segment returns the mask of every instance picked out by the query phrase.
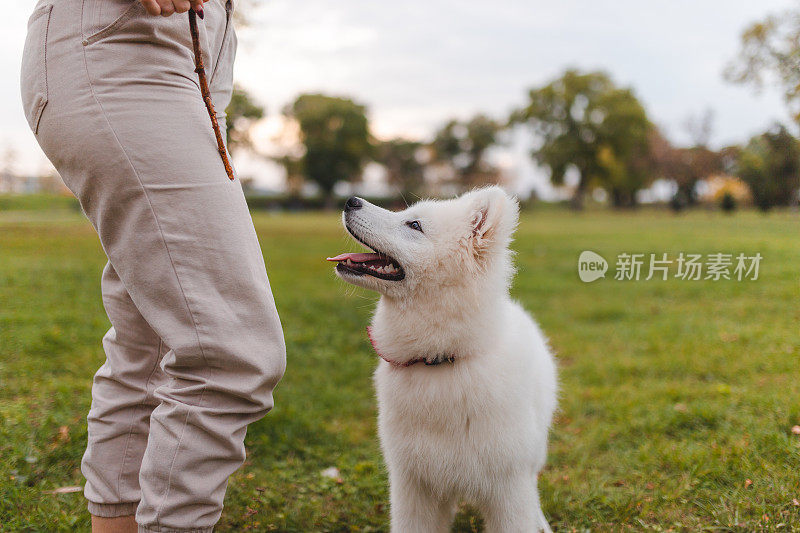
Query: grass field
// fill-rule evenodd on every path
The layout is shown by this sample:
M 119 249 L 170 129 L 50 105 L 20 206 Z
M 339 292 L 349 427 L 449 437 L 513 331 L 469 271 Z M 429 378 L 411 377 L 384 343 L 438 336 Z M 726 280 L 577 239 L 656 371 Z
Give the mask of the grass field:
M 557 531 L 800 531 L 800 436 L 791 432 L 800 422 L 800 219 L 797 214 L 714 213 L 696 212 L 678 216 L 659 212 L 575 214 L 551 208 L 524 213 L 516 242 L 519 272 L 512 292 L 540 321 L 558 355 L 561 384 L 560 411 L 552 433 L 549 462 L 540 482 L 544 511 Z M 355 248 L 344 235 L 335 214 L 273 215 L 259 212 L 254 216 L 286 334 L 289 370 L 276 393 L 276 408 L 247 432 L 248 460 L 231 480 L 219 531 L 346 532 L 388 531 L 387 480 L 377 445 L 371 372 L 377 362 L 364 331 L 376 297 L 336 281 L 325 256 Z M 99 340 L 108 326 L 100 301 L 99 282 L 104 256 L 90 225 L 65 204 L 58 210 L 0 211 L 0 531 L 86 531 L 89 519 L 81 494 L 48 494 L 55 488 L 82 484 L 79 465 L 85 439 L 91 375 L 104 359 Z M 763 258 L 758 281 L 614 281 L 612 276 L 587 285 L 577 278 L 576 259 L 587 248 L 611 260 L 621 252 L 761 253 Z M 467 508 L 459 516 L 454 531 L 480 531 L 480 520 Z M 342 472 L 340 481 L 323 477 L 319 472 L 334 465 Z

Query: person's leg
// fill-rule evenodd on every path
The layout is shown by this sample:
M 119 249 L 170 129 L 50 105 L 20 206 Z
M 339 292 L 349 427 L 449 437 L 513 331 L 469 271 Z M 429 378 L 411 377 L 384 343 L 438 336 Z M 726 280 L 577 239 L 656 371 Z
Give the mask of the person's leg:
M 240 184 L 227 180 L 194 75 L 186 17 L 154 18 L 135 13 L 93 35 L 74 35 L 87 1 L 54 3 L 47 55 L 47 76 L 55 81 L 39 127 L 39 141 L 97 230 L 110 261 L 139 313 L 168 348 L 161 363 L 168 380 L 153 392 L 159 403 L 150 416 L 149 435 L 139 475 L 141 499 L 136 512 L 141 531 L 209 531 L 219 518 L 228 477 L 245 458 L 243 441 L 247 425 L 263 416 L 272 407 L 272 391 L 286 367 L 283 339 L 261 252 Z M 223 3 L 208 2 L 202 31 L 212 72 L 220 55 L 225 19 Z M 115 466 L 104 459 L 84 470 L 88 486 L 97 484 L 94 472 Z M 214 106 L 223 110 L 228 100 L 222 97 Z
M 159 363 L 167 348 L 138 311 L 112 265 L 108 263 L 103 271 L 102 286 L 103 303 L 112 326 L 102 340 L 107 360 L 95 375 L 92 391 L 92 406 L 87 418 L 89 439 L 82 465 L 87 481 L 85 492 L 90 502 L 89 509 L 94 516 L 105 517 L 133 516 L 140 500 L 139 474 L 142 457 L 147 443 L 151 411 L 159 404 L 154 395 L 155 389 L 167 381 Z
M 128 516 L 113 518 L 105 518 L 92 515 L 91 525 L 92 533 L 137 533 L 138 529 L 138 526 L 133 516 Z

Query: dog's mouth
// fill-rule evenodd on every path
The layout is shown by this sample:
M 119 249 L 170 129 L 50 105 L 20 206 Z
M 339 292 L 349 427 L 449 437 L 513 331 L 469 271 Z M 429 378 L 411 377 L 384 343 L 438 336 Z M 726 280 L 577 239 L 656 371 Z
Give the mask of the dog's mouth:
M 399 281 L 407 276 L 406 275 L 399 263 L 387 255 L 379 252 L 373 253 L 354 253 L 340 254 L 335 257 L 329 257 L 327 261 L 337 261 L 336 271 L 340 273 L 349 274 L 356 276 L 371 276 L 380 279 L 384 279 L 388 281 Z
M 329 261 L 334 261 L 338 263 L 336 267 L 337 272 L 347 274 L 358 276 L 369 275 L 383 280 L 392 281 L 399 281 L 405 278 L 405 272 L 398 262 L 389 256 L 379 252 L 373 253 L 345 253 L 326 259 Z
M 327 258 L 327 261 L 337 262 L 336 271 L 340 274 L 346 274 L 356 276 L 369 276 L 388 281 L 402 281 L 405 277 L 405 273 L 398 261 L 369 244 L 356 233 L 352 229 L 349 224 L 345 223 L 345 228 L 352 237 L 365 246 L 374 251 L 370 253 L 345 253 L 332 257 Z

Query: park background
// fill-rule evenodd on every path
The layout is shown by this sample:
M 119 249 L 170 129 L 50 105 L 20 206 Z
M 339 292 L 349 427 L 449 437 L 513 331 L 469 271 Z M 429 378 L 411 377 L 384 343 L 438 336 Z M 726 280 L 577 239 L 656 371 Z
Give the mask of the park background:
M 798 230 L 800 59 L 800 6 L 792 2 L 620 2 L 609 4 L 514 2 L 406 2 L 401 6 L 367 2 L 241 1 L 237 18 L 241 42 L 228 135 L 230 149 L 249 198 L 286 334 L 290 370 L 276 393 L 276 410 L 248 431 L 248 462 L 232 479 L 220 531 L 387 531 L 386 477 L 377 447 L 370 376 L 376 361 L 363 332 L 376 297 L 338 283 L 323 258 L 350 246 L 332 208 L 352 192 L 393 207 L 427 196 L 446 197 L 483 184 L 498 183 L 520 197 L 524 208 L 515 246 L 519 272 L 511 293 L 538 317 L 558 354 L 562 380 L 561 409 L 553 431 L 550 460 L 541 482 L 545 512 L 557 530 L 800 531 L 800 436 Z M 78 488 L 91 376 L 103 360 L 100 338 L 108 326 L 98 291 L 103 254 L 92 229 L 38 149 L 19 106 L 17 74 L 30 2 L 8 5 L 0 29 L 2 79 L 0 149 L 0 531 L 85 531 L 89 522 Z M 583 249 L 596 251 L 612 262 L 619 254 L 762 254 L 758 280 L 681 280 L 672 264 L 669 279 L 580 282 L 577 259 Z M 454 530 L 480 531 L 480 517 L 464 508 Z

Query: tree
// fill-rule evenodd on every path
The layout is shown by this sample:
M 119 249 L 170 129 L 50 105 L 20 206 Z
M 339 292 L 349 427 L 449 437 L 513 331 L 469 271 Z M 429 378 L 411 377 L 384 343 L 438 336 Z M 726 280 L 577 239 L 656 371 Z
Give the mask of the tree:
M 678 149 L 678 156 L 681 160 L 683 168 L 675 180 L 677 185 L 677 194 L 682 201 L 691 206 L 697 204 L 697 195 L 696 186 L 698 182 L 722 170 L 722 161 L 719 153 L 709 148 L 709 144 L 713 130 L 714 112 L 710 109 L 706 109 L 702 114 L 689 116 L 685 123 L 685 128 L 692 142 L 690 147 Z
M 676 182 L 678 186 L 678 194 L 682 195 L 686 200 L 691 207 L 697 203 L 697 195 L 696 186 L 699 181 L 707 178 L 713 174 L 721 171 L 722 169 L 720 154 L 704 146 L 698 145 L 687 148 L 679 148 L 679 156 L 682 158 L 685 169 Z
M 351 181 L 359 179 L 364 165 L 370 154 L 371 148 L 365 107 L 345 98 L 332 97 L 320 94 L 303 94 L 298 97 L 293 104 L 284 110 L 284 114 L 298 123 L 300 134 L 300 140 L 304 148 L 304 153 L 299 159 L 289 158 L 283 162 L 288 167 L 299 163 L 300 171 L 305 178 L 317 184 L 328 202 L 332 202 L 332 194 L 335 184 L 341 181 Z
M 250 131 L 254 123 L 264 117 L 265 113 L 264 108 L 254 102 L 246 91 L 238 86 L 235 85 L 230 103 L 226 109 L 227 119 L 227 125 L 226 132 L 228 149 L 231 153 L 238 148 L 253 148 L 252 140 L 250 136 Z
M 238 30 L 252 27 L 254 20 L 254 16 L 265 3 L 260 0 L 236 0 L 236 5 L 233 14 L 234 22 Z
M 396 187 L 403 193 L 408 193 L 420 195 L 424 180 L 425 165 L 423 161 L 423 155 L 424 145 L 420 142 L 399 138 L 378 143 L 376 151 L 376 160 L 385 167 L 387 180 L 390 184 Z
M 729 82 L 751 85 L 757 89 L 763 88 L 766 77 L 771 77 L 779 84 L 784 94 L 784 98 L 794 121 L 800 125 L 800 12 L 796 10 L 788 10 L 783 13 L 769 16 L 748 26 L 741 35 L 741 47 L 738 58 L 730 63 L 723 74 Z
M 499 171 L 485 157 L 490 148 L 498 143 L 498 135 L 502 128 L 498 122 L 480 113 L 466 121 L 450 120 L 437 132 L 430 146 L 432 150 L 434 162 L 446 165 L 451 170 L 452 176 L 461 188 L 466 189 L 488 184 L 495 183 L 499 180 Z
M 784 126 L 778 125 L 771 130 L 750 140 L 746 147 L 739 153 L 737 163 L 739 177 L 750 186 L 755 204 L 765 212 L 774 206 L 795 205 L 798 199 L 798 189 L 800 185 L 800 145 L 797 139 L 788 132 Z
M 693 146 L 691 147 L 671 147 L 664 157 L 658 161 L 658 167 L 657 176 L 672 181 L 676 187 L 676 191 L 671 203 L 672 207 L 677 210 L 696 205 L 698 202 L 696 185 L 699 181 L 707 178 L 715 173 L 723 170 L 721 154 L 703 146 Z
M 675 184 L 676 191 L 670 203 L 674 210 L 680 210 L 686 207 L 696 205 L 698 201 L 696 186 L 698 182 L 718 172 L 726 171 L 725 164 L 726 160 L 722 153 L 709 149 L 708 144 L 712 129 L 712 113 L 708 110 L 699 117 L 690 117 L 686 122 L 686 128 L 691 137 L 693 145 L 689 147 L 674 147 L 655 126 L 650 132 L 648 142 L 652 166 L 650 171 L 654 178 L 669 180 Z
M 725 190 L 720 201 L 720 206 L 724 213 L 731 213 L 736 210 L 737 206 L 737 202 L 732 192 Z
M 697 115 L 693 114 L 688 116 L 684 123 L 684 128 L 689 135 L 693 146 L 709 146 L 710 141 L 713 133 L 715 115 L 713 109 L 707 107 L 701 114 Z
M 568 70 L 559 78 L 546 85 L 529 91 L 529 103 L 512 114 L 511 123 L 528 124 L 541 144 L 532 151 L 533 160 L 549 169 L 552 182 L 557 185 L 563 184 L 565 176 L 570 169 L 576 169 L 580 177 L 571 201 L 574 208 L 582 208 L 585 194 L 591 184 L 603 186 L 610 192 L 615 205 L 634 205 L 635 194 L 649 179 L 643 164 L 648 148 L 648 133 L 651 127 L 644 109 L 630 89 L 617 87 L 606 73 L 600 72 L 581 73 L 575 70 Z

